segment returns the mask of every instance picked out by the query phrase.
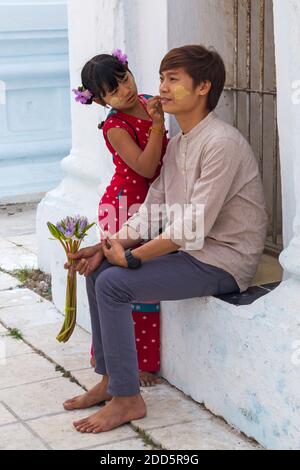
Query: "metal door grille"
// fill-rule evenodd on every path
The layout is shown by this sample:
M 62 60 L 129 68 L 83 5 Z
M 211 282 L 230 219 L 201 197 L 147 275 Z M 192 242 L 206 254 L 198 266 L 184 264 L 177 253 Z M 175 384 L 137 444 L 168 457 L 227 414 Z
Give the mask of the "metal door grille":
M 266 244 L 266 251 L 277 255 L 282 249 L 282 225 L 280 171 L 277 120 L 277 102 L 275 56 L 272 0 L 233 0 L 234 22 L 234 82 L 232 86 L 227 86 L 226 90 L 233 92 L 234 123 L 249 141 L 257 157 L 263 181 L 269 216 L 268 238 Z

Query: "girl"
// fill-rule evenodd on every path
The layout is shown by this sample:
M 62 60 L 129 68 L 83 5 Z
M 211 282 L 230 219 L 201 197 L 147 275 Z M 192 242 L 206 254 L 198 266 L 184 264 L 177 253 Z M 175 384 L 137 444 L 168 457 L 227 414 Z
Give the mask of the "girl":
M 111 54 L 102 54 L 95 57 L 86 63 L 81 74 L 83 86 L 74 91 L 76 95 L 76 100 L 84 104 L 96 103 L 103 106 L 112 108 L 106 120 L 99 125 L 102 130 L 107 147 L 111 153 L 115 167 L 115 172 L 100 201 L 98 211 L 98 220 L 102 229 L 112 234 L 118 231 L 126 221 L 139 207 L 146 197 L 150 184 L 158 177 L 168 141 L 164 124 L 164 117 L 159 96 L 152 97 L 138 93 L 134 78 L 128 67 L 127 57 L 118 49 Z M 141 385 L 152 385 L 159 382 L 153 373 L 160 369 L 159 342 L 159 303 L 145 303 L 132 304 L 132 311 L 135 328 L 136 342 Z M 96 366 L 92 350 L 91 365 Z

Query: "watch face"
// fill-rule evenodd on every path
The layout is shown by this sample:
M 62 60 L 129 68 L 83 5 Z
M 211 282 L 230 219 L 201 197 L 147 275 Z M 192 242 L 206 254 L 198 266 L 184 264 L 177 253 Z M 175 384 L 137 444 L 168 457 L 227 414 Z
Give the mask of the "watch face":
M 141 261 L 137 259 L 135 259 L 135 267 L 140 267 L 141 263 Z
M 141 261 L 133 256 L 130 249 L 125 251 L 125 255 L 128 265 L 129 268 L 134 269 L 140 267 L 141 263 Z

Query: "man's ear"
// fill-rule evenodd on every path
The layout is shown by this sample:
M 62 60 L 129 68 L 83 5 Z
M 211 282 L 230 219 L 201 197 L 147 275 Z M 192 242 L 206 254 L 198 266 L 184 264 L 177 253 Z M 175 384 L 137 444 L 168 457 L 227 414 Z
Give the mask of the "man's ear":
M 207 96 L 209 93 L 212 87 L 211 81 L 207 80 L 206 80 L 201 83 L 201 84 L 197 86 L 197 94 L 200 96 Z

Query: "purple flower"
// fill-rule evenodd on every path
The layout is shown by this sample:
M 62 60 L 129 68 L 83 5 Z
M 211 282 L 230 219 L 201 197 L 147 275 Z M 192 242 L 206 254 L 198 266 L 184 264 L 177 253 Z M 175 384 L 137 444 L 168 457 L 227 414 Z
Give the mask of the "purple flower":
M 79 239 L 84 237 L 86 226 L 87 228 L 88 222 L 88 221 L 86 217 L 81 217 L 77 219 L 76 228 L 76 235 Z
M 86 216 L 75 215 L 71 217 L 69 216 L 59 221 L 56 225 L 57 231 L 58 229 L 62 236 L 68 239 L 75 238 L 79 240 L 83 239 L 85 237 L 88 226 L 88 220 Z
M 76 96 L 75 97 L 75 101 L 79 102 L 83 104 L 87 104 L 88 101 L 93 97 L 93 93 L 89 90 L 82 87 L 78 87 L 78 89 L 74 89 L 72 90 Z
M 63 236 L 67 238 L 72 238 L 72 237 L 74 234 L 76 225 L 71 217 L 66 217 L 68 218 L 63 219 L 59 222 L 56 224 L 56 228 L 60 231 Z
M 80 220 L 79 227 L 81 231 L 82 232 L 86 227 L 88 223 L 87 218 L 82 218 L 82 220 Z
M 112 55 L 118 59 L 123 65 L 125 65 L 127 61 L 127 55 L 122 53 L 121 49 L 114 49 L 112 53 Z

